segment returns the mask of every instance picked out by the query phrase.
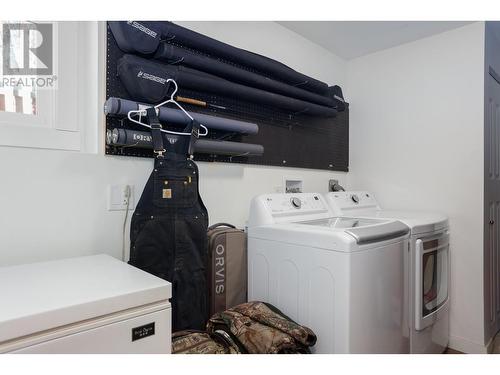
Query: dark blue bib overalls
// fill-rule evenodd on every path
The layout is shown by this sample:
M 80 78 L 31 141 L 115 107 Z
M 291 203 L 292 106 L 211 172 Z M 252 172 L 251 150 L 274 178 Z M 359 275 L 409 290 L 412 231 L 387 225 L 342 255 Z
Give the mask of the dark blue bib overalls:
M 207 317 L 207 284 L 206 279 L 208 214 L 200 196 L 198 181 L 199 175 L 197 166 L 189 157 L 192 153 L 192 147 L 198 133 L 199 125 L 193 120 L 183 132 L 192 132 L 192 137 L 184 136 L 167 135 L 166 151 L 163 147 L 163 141 L 160 124 L 153 109 L 148 109 L 148 119 L 151 126 L 156 157 L 154 163 L 154 169 L 147 182 L 132 218 L 130 238 L 131 242 L 130 257 L 130 264 L 172 283 L 172 320 L 173 332 L 188 329 L 204 329 Z

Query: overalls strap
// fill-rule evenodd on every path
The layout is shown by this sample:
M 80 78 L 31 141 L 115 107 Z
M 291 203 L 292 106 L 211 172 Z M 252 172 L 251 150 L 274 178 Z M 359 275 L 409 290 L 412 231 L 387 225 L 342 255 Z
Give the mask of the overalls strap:
M 157 156 L 159 158 L 163 157 L 163 155 L 166 151 L 163 144 L 162 130 L 162 126 L 157 116 L 156 109 L 157 108 L 151 107 L 146 109 L 146 117 L 148 122 L 151 127 L 152 140 L 154 152 Z

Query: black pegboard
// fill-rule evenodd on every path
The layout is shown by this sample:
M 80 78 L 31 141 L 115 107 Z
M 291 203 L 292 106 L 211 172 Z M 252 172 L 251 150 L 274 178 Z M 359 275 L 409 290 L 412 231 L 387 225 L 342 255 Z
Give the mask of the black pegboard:
M 259 127 L 259 133 L 255 135 L 244 135 L 210 130 L 209 136 L 214 139 L 220 139 L 250 143 L 261 144 L 265 149 L 264 155 L 259 157 L 232 157 L 202 154 L 195 154 L 195 160 L 202 161 L 240 163 L 274 166 L 281 166 L 343 171 L 348 171 L 349 117 L 348 110 L 341 112 L 334 118 L 322 118 L 290 113 L 282 110 L 228 98 L 191 91 L 179 87 L 179 95 L 205 101 L 232 109 L 230 111 L 206 108 L 184 104 L 185 109 L 191 112 L 196 112 L 257 123 Z M 113 97 L 132 99 L 123 86 L 117 75 L 117 62 L 124 54 L 118 47 L 110 29 L 108 25 L 107 36 L 107 63 L 106 98 Z M 117 147 L 106 145 L 106 154 L 142 157 L 154 157 L 152 150 L 129 147 Z M 139 126 L 125 119 L 107 116 L 106 123 L 106 129 L 118 127 L 145 130 Z

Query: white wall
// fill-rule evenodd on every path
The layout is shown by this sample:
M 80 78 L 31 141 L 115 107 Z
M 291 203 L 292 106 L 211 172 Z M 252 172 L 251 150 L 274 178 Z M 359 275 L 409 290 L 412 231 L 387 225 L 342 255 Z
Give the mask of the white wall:
M 0 169 L 1 173 L 0 196 L 0 265 L 5 265 L 104 252 L 117 257 L 121 256 L 123 211 L 107 212 L 106 207 L 106 189 L 109 184 L 134 184 L 137 200 L 151 170 L 152 160 L 133 158 L 104 156 L 101 149 L 100 154 L 86 154 L 46 150 L 0 147 Z M 211 223 L 225 221 L 244 226 L 251 197 L 260 193 L 273 192 L 280 187 L 284 176 L 303 177 L 305 191 L 326 191 L 329 178 L 337 178 L 345 184 L 347 174 L 302 169 L 233 165 L 221 163 L 199 163 L 201 179 L 201 193 L 209 212 Z M 277 59 L 304 73 L 309 74 L 330 84 L 344 84 L 346 69 L 344 62 L 329 52 L 281 26 L 271 22 L 184 22 L 180 24 L 221 40 Z
M 483 115 L 484 23 L 477 23 L 353 60 L 349 62 L 346 96 L 350 102 L 350 163 L 349 188 L 373 191 L 384 208 L 432 210 L 444 212 L 449 216 L 451 229 L 451 334 L 450 343 L 453 348 L 471 352 L 483 350 L 484 339 L 483 309 Z
M 341 86 L 345 85 L 345 76 L 347 67 L 346 62 L 322 47 L 313 43 L 296 33 L 274 22 L 223 21 L 225 22 L 177 22 L 178 24 L 240 48 L 246 49 L 280 61 L 300 72 L 325 82 L 330 85 L 337 84 Z

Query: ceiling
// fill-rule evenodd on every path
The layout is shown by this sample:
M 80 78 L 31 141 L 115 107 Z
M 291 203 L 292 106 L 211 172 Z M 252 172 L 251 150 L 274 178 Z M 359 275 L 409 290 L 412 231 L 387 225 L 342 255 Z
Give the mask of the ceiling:
M 278 23 L 287 28 L 320 45 L 340 57 L 347 60 L 351 59 L 413 41 L 449 30 L 463 26 L 472 22 L 440 21 L 287 21 Z

